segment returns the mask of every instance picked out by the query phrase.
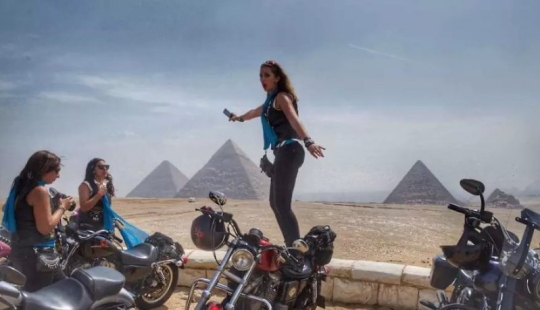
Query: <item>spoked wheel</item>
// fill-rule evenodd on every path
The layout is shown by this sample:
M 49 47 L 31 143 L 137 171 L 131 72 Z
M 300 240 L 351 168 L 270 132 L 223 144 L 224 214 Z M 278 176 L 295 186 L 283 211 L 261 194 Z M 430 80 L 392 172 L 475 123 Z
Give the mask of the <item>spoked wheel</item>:
M 164 284 L 157 277 L 157 275 L 153 275 L 151 279 L 147 280 L 144 290 L 149 292 L 141 294 L 136 300 L 136 304 L 139 309 L 144 310 L 153 309 L 161 306 L 170 298 L 173 293 L 179 278 L 179 269 L 173 264 L 161 265 L 161 269 L 165 278 Z

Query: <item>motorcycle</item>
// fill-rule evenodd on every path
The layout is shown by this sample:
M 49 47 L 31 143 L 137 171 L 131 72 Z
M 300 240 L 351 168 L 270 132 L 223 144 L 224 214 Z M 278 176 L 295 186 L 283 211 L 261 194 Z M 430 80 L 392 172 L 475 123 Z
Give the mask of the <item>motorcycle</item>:
M 263 306 L 268 309 L 315 309 L 319 306 L 325 309 L 325 298 L 321 294 L 322 281 L 326 281 L 328 270 L 324 265 L 330 262 L 333 252 L 333 242 L 336 236 L 329 226 L 316 226 L 302 239 L 296 240 L 291 248 L 272 244 L 258 228 L 251 228 L 247 234 L 242 233 L 232 214 L 223 211 L 223 207 L 226 203 L 226 197 L 222 192 L 210 191 L 209 198 L 220 207 L 221 211 L 214 211 L 211 207 L 205 206 L 197 210 L 217 223 L 227 224 L 227 232 L 224 232 L 221 245 L 213 251 L 226 244 L 228 248 L 221 263 L 217 262 L 218 267 L 211 279 L 201 278 L 195 280 L 191 286 L 185 308 L 189 310 L 195 290 L 200 283 L 207 284 L 196 306 L 195 310 L 210 309 L 261 309 Z M 220 303 L 209 301 L 214 288 L 226 292 L 227 296 Z M 201 231 L 192 224 L 192 238 L 197 238 L 202 235 L 216 232 Z M 304 261 L 299 263 L 297 256 L 291 253 L 292 249 L 304 255 Z M 218 282 L 222 275 L 229 280 L 227 286 Z M 229 242 L 231 235 L 233 240 Z M 231 268 L 227 270 L 229 263 Z
M 97 231 L 83 230 L 79 229 L 76 219 L 72 217 L 65 228 L 67 250 L 63 255 L 62 267 L 66 274 L 70 274 L 81 268 L 84 269 L 95 266 L 103 266 L 118 270 L 126 277 L 125 288 L 136 296 L 135 301 L 139 309 L 152 309 L 163 305 L 173 293 L 179 276 L 179 268 L 183 268 L 187 260 L 184 250 L 179 243 L 160 233 L 156 233 L 148 238 L 145 242 L 126 250 L 121 246 L 122 240 L 115 235 L 114 231 L 102 230 Z M 121 229 L 121 222 L 115 221 L 116 228 Z
M 469 306 L 478 309 L 485 304 L 484 295 L 479 291 L 474 288 L 474 282 L 475 270 L 470 270 L 457 268 L 449 262 L 444 254 L 438 254 L 432 258 L 432 262 L 430 274 L 430 285 L 438 290 L 437 293 L 438 305 L 426 300 L 421 300 L 420 304 L 432 310 L 438 310 L 448 304 L 456 303 Z M 485 211 L 485 201 L 482 190 L 479 194 L 481 201 L 481 206 L 480 210 L 466 210 L 462 235 L 458 242 L 459 245 L 470 244 L 477 245 L 488 243 L 491 249 L 491 256 L 495 259 L 500 256 L 504 242 L 502 229 L 498 223 L 499 222 L 491 223 L 492 213 Z M 464 179 L 460 181 L 461 187 L 469 193 L 473 192 L 476 193 L 476 187 L 481 186 L 474 180 Z M 446 297 L 445 291 L 451 285 L 455 286 L 449 298 Z M 464 208 L 451 204 L 447 207 L 452 210 L 461 210 Z M 515 240 L 519 240 L 516 235 L 508 231 L 507 233 Z M 482 228 L 481 224 L 490 224 Z
M 508 310 L 512 309 L 519 310 L 540 309 L 540 271 L 538 267 L 539 257 L 534 248 L 530 250 L 530 245 L 535 229 L 540 229 L 540 214 L 526 208 L 521 211 L 521 216 L 515 218 L 518 222 L 524 224 L 526 228 L 520 242 L 516 236 L 508 232 L 493 215 L 491 212 L 484 211 L 481 220 L 497 228 L 501 234 L 502 238 L 498 244 L 500 248 L 500 253 L 498 257 L 491 255 L 492 246 L 488 241 L 475 245 L 460 244 L 453 246 L 441 246 L 449 263 L 454 267 L 474 272 L 473 281 L 474 290 L 482 294 L 484 303 L 477 307 L 456 303 L 449 303 L 443 299 L 444 304 L 439 310 L 456 309 Z M 484 186 L 481 182 L 474 180 L 467 180 L 465 185 L 469 193 L 483 198 Z M 450 209 L 468 216 L 480 212 L 449 204 Z
M 75 271 L 70 278 L 63 279 L 35 292 L 26 292 L 18 288 L 26 283 L 26 276 L 10 266 L 1 265 L 0 272 L 2 279 L 0 283 L 0 302 L 14 309 L 23 310 L 53 310 L 57 309 L 72 310 L 135 310 L 135 303 L 131 294 L 123 288 L 125 279 L 122 274 L 105 267 L 95 267 L 90 269 Z

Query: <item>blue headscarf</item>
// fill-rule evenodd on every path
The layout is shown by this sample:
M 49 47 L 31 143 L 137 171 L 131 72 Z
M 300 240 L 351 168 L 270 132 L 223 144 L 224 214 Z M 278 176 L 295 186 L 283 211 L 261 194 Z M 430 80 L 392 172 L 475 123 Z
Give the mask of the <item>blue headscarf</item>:
M 275 147 L 277 140 L 277 136 L 271 127 L 268 120 L 266 116 L 266 112 L 274 100 L 277 94 L 277 90 L 274 90 L 267 93 L 267 97 L 262 107 L 261 116 L 260 116 L 262 124 L 264 142 L 263 149 L 266 150 L 270 147 L 273 149 Z
M 137 245 L 145 242 L 146 238 L 148 238 L 149 234 L 133 225 L 129 223 L 113 210 L 111 204 L 109 197 L 106 195 L 104 195 L 101 200 L 102 201 L 104 222 L 104 229 L 110 231 L 114 231 L 114 219 L 119 220 L 125 226 L 120 232 L 125 243 L 128 249 L 132 248 Z
M 11 233 L 15 232 L 17 228 L 16 226 L 15 211 L 15 200 L 18 193 L 17 192 L 18 182 L 14 182 L 14 183 L 10 191 L 7 199 L 3 209 L 4 212 L 2 222 L 2 226 Z M 36 183 L 41 186 L 45 186 L 45 181 L 41 180 Z

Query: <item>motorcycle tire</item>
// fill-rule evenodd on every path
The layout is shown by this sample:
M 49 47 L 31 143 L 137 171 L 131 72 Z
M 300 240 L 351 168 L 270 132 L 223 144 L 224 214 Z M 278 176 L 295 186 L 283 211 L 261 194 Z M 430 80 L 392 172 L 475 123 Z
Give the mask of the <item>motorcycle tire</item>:
M 138 309 L 143 310 L 155 309 L 165 304 L 169 299 L 173 293 L 177 285 L 179 277 L 179 269 L 175 264 L 169 263 L 161 268 L 166 269 L 171 273 L 170 282 L 166 286 L 166 291 L 156 300 L 150 301 L 145 297 L 143 295 L 139 295 L 135 300 L 136 305 Z

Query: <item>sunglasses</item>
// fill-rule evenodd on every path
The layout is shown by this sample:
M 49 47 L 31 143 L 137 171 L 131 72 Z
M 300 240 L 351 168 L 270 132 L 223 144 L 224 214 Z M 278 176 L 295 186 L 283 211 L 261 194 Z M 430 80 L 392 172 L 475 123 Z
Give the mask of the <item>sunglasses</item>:
M 268 65 L 272 66 L 277 65 L 277 62 L 273 60 L 268 60 L 264 62 L 263 65 Z
M 110 166 L 111 165 L 97 165 L 96 167 L 101 170 L 109 170 Z

